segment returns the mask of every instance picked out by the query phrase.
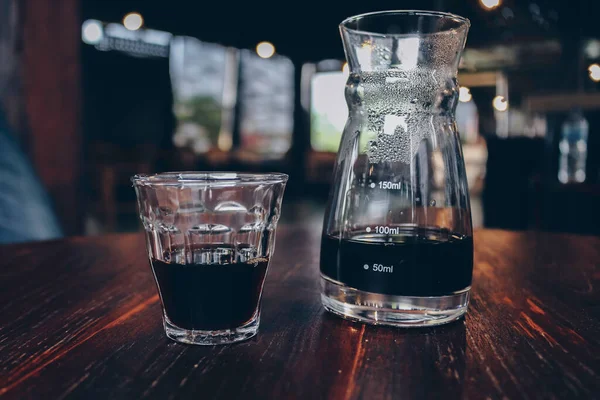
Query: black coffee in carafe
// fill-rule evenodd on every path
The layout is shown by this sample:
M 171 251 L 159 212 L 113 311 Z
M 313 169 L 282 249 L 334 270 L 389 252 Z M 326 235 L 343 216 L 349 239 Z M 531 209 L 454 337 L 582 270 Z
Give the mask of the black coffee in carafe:
M 325 278 L 334 281 L 343 282 L 350 287 L 374 293 L 423 297 L 451 295 L 467 288 L 471 285 L 472 273 L 473 244 L 471 237 L 450 234 L 446 235 L 434 235 L 430 238 L 417 235 L 403 236 L 370 235 L 366 234 L 344 239 L 339 236 L 323 236 L 321 247 L 321 272 Z M 448 259 L 453 261 L 451 267 L 447 263 Z

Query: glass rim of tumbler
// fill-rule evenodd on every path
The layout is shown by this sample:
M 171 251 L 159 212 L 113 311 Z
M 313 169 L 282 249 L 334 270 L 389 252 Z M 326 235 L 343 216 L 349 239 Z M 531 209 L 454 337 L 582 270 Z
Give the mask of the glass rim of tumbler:
M 273 184 L 286 183 L 289 177 L 287 174 L 274 172 L 268 173 L 217 172 L 198 171 L 183 171 L 179 172 L 167 172 L 152 174 L 136 174 L 130 178 L 134 186 L 163 187 L 206 187 L 225 186 L 230 187 L 246 185 Z
M 385 10 L 358 14 L 344 19 L 339 25 L 340 29 L 357 34 L 365 34 L 377 37 L 391 37 L 414 36 L 424 36 L 448 33 L 454 33 L 471 26 L 470 19 L 451 13 L 438 11 L 416 10 Z M 442 20 L 449 20 L 457 25 L 429 32 L 397 33 L 386 33 L 369 30 L 365 30 L 354 27 L 352 25 L 364 20 L 376 17 L 384 17 L 388 18 L 397 17 L 413 16 L 430 17 Z

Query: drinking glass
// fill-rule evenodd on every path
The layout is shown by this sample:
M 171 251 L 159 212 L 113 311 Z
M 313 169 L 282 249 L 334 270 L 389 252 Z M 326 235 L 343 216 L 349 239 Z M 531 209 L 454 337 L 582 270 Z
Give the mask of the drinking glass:
M 276 226 L 280 216 L 281 204 L 288 176 L 280 173 L 259 174 L 207 172 L 183 172 L 133 176 L 132 180 L 137 196 L 139 213 L 145 232 L 148 255 L 162 304 L 164 328 L 168 337 L 182 343 L 206 345 L 234 343 L 253 337 L 259 330 L 262 290 L 270 259 L 274 251 Z

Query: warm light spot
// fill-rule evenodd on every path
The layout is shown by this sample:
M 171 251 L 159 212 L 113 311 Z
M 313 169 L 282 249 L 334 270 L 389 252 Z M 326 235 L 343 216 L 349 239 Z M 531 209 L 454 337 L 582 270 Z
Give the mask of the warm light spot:
M 468 87 L 462 87 L 462 85 L 459 89 L 459 101 L 462 102 L 467 102 L 471 101 L 472 97 L 472 96 Z
M 500 0 L 480 0 L 481 5 L 486 9 L 490 10 L 495 8 L 499 6 L 501 2 Z
M 502 112 L 506 111 L 508 108 L 508 101 L 503 97 L 505 96 L 496 96 L 493 100 L 493 106 L 495 110 Z
M 348 73 L 349 75 L 349 67 L 347 62 L 346 61 L 343 65 L 342 70 L 343 73 L 347 75 Z
M 143 20 L 142 16 L 138 13 L 133 12 L 126 15 L 123 20 L 123 24 L 128 30 L 133 31 L 137 30 L 141 28 L 143 24 Z
M 595 82 L 600 82 L 600 65 L 596 63 L 589 65 L 588 70 L 590 79 L 591 79 Z
M 88 20 L 83 23 L 82 28 L 82 38 L 85 43 L 92 44 L 96 44 L 102 41 L 104 35 L 103 32 L 103 28 L 101 22 L 96 20 Z
M 259 57 L 267 59 L 273 56 L 275 52 L 275 48 L 273 44 L 269 42 L 264 41 L 259 43 L 256 47 L 256 51 Z

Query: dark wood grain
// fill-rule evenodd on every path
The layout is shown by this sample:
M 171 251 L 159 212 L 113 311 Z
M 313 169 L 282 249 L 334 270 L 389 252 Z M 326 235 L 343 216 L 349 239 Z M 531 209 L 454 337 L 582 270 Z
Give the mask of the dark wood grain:
M 35 398 L 123 398 L 190 398 L 395 399 L 399 398 L 490 399 L 570 399 L 599 397 L 600 389 L 600 237 L 482 230 L 475 233 L 474 297 L 465 320 L 441 327 L 410 330 L 368 326 L 349 322 L 325 313 L 320 305 L 318 272 L 319 230 L 285 225 L 279 229 L 276 253 L 266 282 L 260 335 L 246 342 L 227 346 L 205 347 L 181 345 L 168 340 L 163 334 L 159 301 L 145 254 L 142 235 L 119 235 L 0 247 L 0 398 L 12 399 Z

